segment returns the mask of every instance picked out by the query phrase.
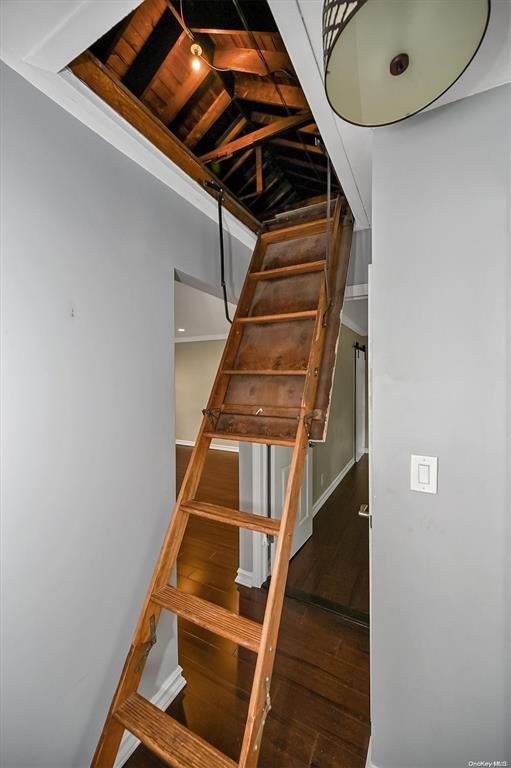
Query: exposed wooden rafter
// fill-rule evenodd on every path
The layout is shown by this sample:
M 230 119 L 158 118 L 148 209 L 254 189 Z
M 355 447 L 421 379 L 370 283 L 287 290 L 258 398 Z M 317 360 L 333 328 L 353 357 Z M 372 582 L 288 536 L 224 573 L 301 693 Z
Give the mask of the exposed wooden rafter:
M 323 150 L 319 147 L 310 144 L 306 144 L 301 142 L 282 138 L 271 139 L 272 144 L 286 148 L 301 151 L 305 151 L 310 152 L 314 154 L 324 155 Z
M 295 109 L 308 109 L 308 105 L 302 90 L 299 86 L 278 83 L 278 88 L 273 83 L 254 76 L 243 74 L 235 76 L 235 97 L 250 101 L 284 107 L 281 97 L 281 94 L 287 108 Z
M 278 51 L 270 51 L 264 50 L 260 52 L 264 58 L 265 63 L 262 61 L 258 51 L 252 48 L 234 48 L 216 49 L 213 58 L 213 64 L 217 67 L 225 67 L 240 72 L 262 76 L 266 76 L 269 71 L 274 72 L 292 67 L 287 53 Z
M 223 90 L 215 99 L 211 105 L 189 133 L 184 142 L 186 146 L 193 148 L 202 138 L 230 104 L 232 100 L 227 91 Z
M 252 132 L 220 147 L 218 147 L 202 156 L 201 161 L 208 162 L 212 160 L 228 157 L 244 149 L 249 146 L 254 146 L 272 137 L 297 127 L 302 124 L 310 120 L 310 112 L 305 112 L 289 117 L 281 118 L 269 125 Z
M 256 192 L 262 192 L 263 188 L 263 171 L 262 150 L 262 146 L 258 145 L 255 150 L 256 166 Z

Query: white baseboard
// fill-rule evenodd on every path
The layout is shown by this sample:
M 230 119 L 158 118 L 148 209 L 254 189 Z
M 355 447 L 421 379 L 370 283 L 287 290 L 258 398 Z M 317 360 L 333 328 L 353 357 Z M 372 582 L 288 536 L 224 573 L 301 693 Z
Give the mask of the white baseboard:
M 163 710 L 167 709 L 170 704 L 187 683 L 182 673 L 182 668 L 178 665 L 165 681 L 156 694 L 151 699 L 151 703 Z M 139 745 L 140 741 L 135 736 L 125 731 L 114 766 L 114 768 L 121 768 Z
M 253 571 L 249 571 L 242 568 L 238 568 L 237 573 L 235 580 L 236 583 L 246 587 L 252 588 L 254 586 L 253 579 Z
M 340 483 L 353 466 L 354 466 L 355 462 L 353 458 L 351 458 L 318 499 L 313 505 L 313 517 L 318 512 Z
M 230 445 L 220 445 L 214 442 L 210 443 L 210 449 L 231 452 L 239 453 L 239 444 L 234 442 Z M 195 442 L 187 440 L 180 440 L 176 439 L 176 445 L 186 446 L 191 447 L 195 447 Z

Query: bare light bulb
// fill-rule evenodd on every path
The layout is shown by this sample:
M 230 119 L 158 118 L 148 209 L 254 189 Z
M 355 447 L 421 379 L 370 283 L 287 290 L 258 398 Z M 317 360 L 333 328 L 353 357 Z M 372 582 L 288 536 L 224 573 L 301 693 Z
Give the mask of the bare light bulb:
M 202 49 L 200 45 L 194 42 L 191 46 L 190 50 L 193 57 L 192 62 L 192 68 L 197 72 L 200 70 L 201 66 L 200 56 L 202 55 Z

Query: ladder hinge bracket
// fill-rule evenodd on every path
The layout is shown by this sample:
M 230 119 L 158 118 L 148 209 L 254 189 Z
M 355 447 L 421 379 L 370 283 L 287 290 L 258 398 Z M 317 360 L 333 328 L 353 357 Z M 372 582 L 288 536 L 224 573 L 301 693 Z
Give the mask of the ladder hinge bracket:
M 221 412 L 221 407 L 216 407 L 214 408 L 207 408 L 202 410 L 203 415 L 208 417 L 213 429 L 215 429 Z
M 313 420 L 321 420 L 323 417 L 323 411 L 320 409 L 316 409 L 307 413 L 303 417 L 304 423 L 307 436 L 310 440 L 312 429 L 312 424 Z
M 139 672 L 144 666 L 150 652 L 152 648 L 157 642 L 156 628 L 156 620 L 154 615 L 151 615 L 149 620 L 150 630 L 150 639 L 145 644 L 145 648 L 143 653 L 139 660 L 135 669 L 135 672 Z
M 270 680 L 269 676 L 265 676 L 265 700 L 261 720 L 254 745 L 253 750 L 255 753 L 259 749 L 262 738 L 263 731 L 267 717 L 271 709 L 270 684 Z
M 271 545 L 272 544 L 275 542 L 275 536 L 271 534 L 266 534 L 267 543 Z

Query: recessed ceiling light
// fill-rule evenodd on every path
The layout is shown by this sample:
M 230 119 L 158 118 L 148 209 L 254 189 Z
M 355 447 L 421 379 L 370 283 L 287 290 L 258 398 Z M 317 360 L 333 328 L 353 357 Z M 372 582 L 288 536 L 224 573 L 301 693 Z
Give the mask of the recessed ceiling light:
M 177 330 L 182 333 L 185 332 L 185 328 L 178 328 Z

